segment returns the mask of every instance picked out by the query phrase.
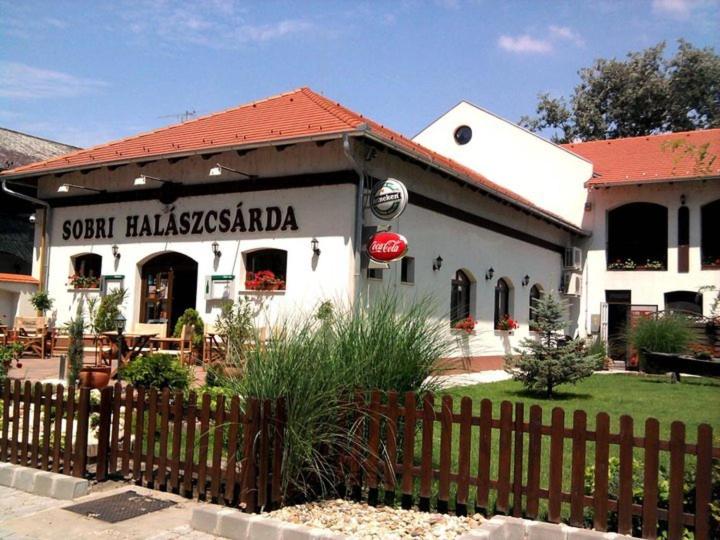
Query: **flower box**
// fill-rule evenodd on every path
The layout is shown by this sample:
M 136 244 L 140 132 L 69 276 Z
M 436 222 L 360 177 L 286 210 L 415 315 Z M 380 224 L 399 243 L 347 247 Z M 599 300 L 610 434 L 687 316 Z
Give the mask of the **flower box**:
M 623 259 L 617 259 L 607 265 L 607 270 L 636 271 L 661 271 L 666 270 L 666 264 L 660 261 L 647 259 L 642 263 L 630 258 Z
M 74 274 L 68 277 L 69 282 L 68 285 L 75 289 L 96 289 L 100 287 L 100 278 L 92 276 L 85 276 Z
M 474 329 L 477 322 L 471 317 L 467 317 L 462 319 L 454 324 L 453 327 L 454 330 L 459 330 L 467 333 L 468 334 L 472 334 Z
M 274 291 L 285 290 L 285 281 L 275 276 L 274 272 L 267 270 L 261 270 L 263 271 L 252 272 L 248 272 L 245 281 L 245 289 L 252 291 Z
M 513 319 L 506 314 L 496 325 L 495 329 L 501 331 L 506 331 L 510 335 L 512 335 L 512 331 L 519 328 L 519 324 Z

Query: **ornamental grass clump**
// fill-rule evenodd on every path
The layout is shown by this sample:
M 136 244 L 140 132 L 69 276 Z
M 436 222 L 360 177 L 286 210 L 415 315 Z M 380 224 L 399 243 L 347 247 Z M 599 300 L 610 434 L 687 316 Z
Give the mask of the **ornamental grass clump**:
M 566 306 L 553 294 L 546 294 L 535 300 L 531 309 L 535 317 L 535 324 L 538 334 L 537 338 L 524 338 L 520 343 L 520 347 L 515 349 L 517 355 L 507 355 L 505 370 L 512 375 L 514 380 L 520 381 L 530 391 L 544 392 L 547 398 L 552 398 L 555 389 L 558 385 L 576 382 L 591 375 L 598 364 L 598 357 L 587 353 L 583 342 L 577 339 L 564 342 L 562 330 L 566 327 L 565 316 Z
M 628 342 L 639 351 L 645 350 L 655 352 L 676 354 L 686 352 L 690 343 L 696 338 L 687 317 L 678 314 L 666 313 L 656 317 L 646 317 L 640 318 L 628 329 L 627 336 Z
M 404 305 L 397 296 L 387 295 L 374 301 L 370 307 L 342 308 L 323 303 L 312 316 L 300 316 L 282 321 L 274 326 L 267 342 L 256 341 L 255 345 L 244 349 L 242 353 L 229 354 L 230 366 L 235 362 L 243 368 L 237 376 L 218 376 L 218 382 L 232 393 L 248 398 L 269 399 L 284 398 L 286 403 L 286 427 L 282 486 L 287 502 L 335 495 L 337 486 L 342 484 L 344 471 L 339 467 L 338 456 L 351 454 L 363 450 L 351 431 L 358 425 L 357 411 L 349 403 L 354 391 L 375 389 L 422 392 L 433 390 L 436 386 L 426 380 L 434 371 L 436 362 L 451 348 L 443 324 L 432 317 L 432 304 L 426 300 Z

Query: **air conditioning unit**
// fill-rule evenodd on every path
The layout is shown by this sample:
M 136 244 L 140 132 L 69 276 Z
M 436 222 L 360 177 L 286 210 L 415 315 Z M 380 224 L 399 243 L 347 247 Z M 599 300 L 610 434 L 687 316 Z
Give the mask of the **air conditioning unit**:
M 565 252 L 563 266 L 565 269 L 569 269 L 582 270 L 582 249 L 577 247 L 566 247 Z
M 582 280 L 582 274 L 574 271 L 564 271 L 562 275 L 561 290 L 562 294 L 569 296 L 581 296 Z

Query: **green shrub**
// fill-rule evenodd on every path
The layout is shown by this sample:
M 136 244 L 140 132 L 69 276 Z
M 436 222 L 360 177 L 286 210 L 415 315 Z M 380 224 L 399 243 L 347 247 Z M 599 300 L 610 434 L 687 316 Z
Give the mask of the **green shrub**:
M 239 303 L 235 304 L 231 302 L 227 302 L 222 305 L 221 311 L 217 318 L 215 325 L 217 333 L 224 336 L 226 344 L 228 357 L 234 365 L 239 367 L 244 365 L 246 345 L 255 341 L 256 337 L 256 330 L 255 326 L 252 306 L 249 300 L 241 299 Z
M 12 361 L 17 359 L 22 351 L 23 347 L 21 343 L 16 342 L 6 346 L 0 345 L 0 384 L 2 384 L 7 377 L 7 370 L 11 365 Z
M 192 378 L 192 373 L 190 369 L 182 365 L 174 355 L 156 353 L 138 357 L 120 370 L 120 377 L 134 385 L 149 388 L 179 390 L 185 391 L 189 388 Z
M 598 335 L 592 342 L 587 351 L 589 355 L 591 355 L 597 359 L 595 367 L 596 370 L 600 370 L 605 369 L 605 360 L 607 357 L 607 348 L 605 342 Z
M 183 314 L 178 319 L 175 326 L 173 334 L 176 337 L 181 337 L 183 325 L 193 325 L 192 346 L 197 350 L 201 350 L 203 346 L 204 326 L 203 320 L 197 310 L 188 307 Z
M 639 351 L 645 350 L 663 353 L 681 353 L 686 351 L 689 345 L 695 338 L 691 325 L 687 317 L 674 314 L 666 314 L 656 317 L 639 318 L 627 332 L 628 342 Z
M 88 300 L 88 307 L 91 320 L 92 331 L 96 334 L 104 332 L 117 330 L 115 321 L 120 313 L 120 307 L 126 299 L 127 290 L 122 288 L 117 288 L 99 298 L 99 303 L 97 298 L 92 298 Z

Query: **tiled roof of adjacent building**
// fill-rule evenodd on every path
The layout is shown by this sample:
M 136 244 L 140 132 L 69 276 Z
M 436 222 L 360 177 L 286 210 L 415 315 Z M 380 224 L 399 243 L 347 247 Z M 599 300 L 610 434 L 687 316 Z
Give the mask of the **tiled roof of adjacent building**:
M 22 274 L 0 273 L 0 282 L 11 283 L 19 283 L 32 284 L 36 285 L 40 282 L 35 278 L 33 276 Z
M 539 207 L 532 202 L 470 169 L 415 142 L 307 88 L 302 88 L 192 120 L 54 158 L 5 171 L 1 176 L 30 177 L 53 172 L 81 169 L 212 151 L 217 151 L 261 144 L 280 144 L 311 139 L 325 139 L 348 134 L 362 135 L 403 152 L 474 184 L 482 189 L 554 222 L 565 228 L 580 232 L 578 228 L 558 216 Z
M 688 180 L 703 178 L 713 178 L 720 179 L 720 128 L 686 132 L 679 132 L 647 136 L 566 144 L 563 147 L 591 161 L 594 166 L 594 177 L 585 184 L 592 187 Z
M 74 151 L 79 149 L 77 147 L 69 145 L 0 127 L 0 168 L 16 167 L 28 164 L 40 160 L 44 160 Z

